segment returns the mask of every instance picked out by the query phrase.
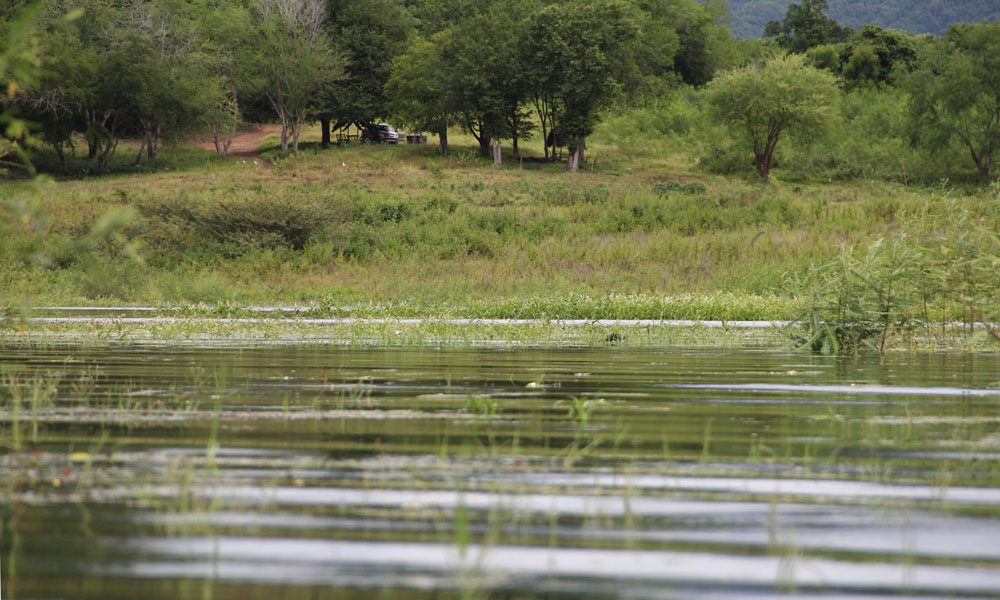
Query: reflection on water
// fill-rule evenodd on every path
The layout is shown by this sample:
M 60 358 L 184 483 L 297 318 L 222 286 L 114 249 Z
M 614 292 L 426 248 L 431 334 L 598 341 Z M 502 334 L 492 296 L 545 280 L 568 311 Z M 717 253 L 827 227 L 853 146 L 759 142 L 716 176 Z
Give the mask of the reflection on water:
M 0 490 L 2 598 L 664 598 L 872 598 L 997 597 L 1000 584 L 1000 357 L 927 354 L 856 360 L 749 351 L 587 349 L 529 350 L 377 349 L 285 345 L 275 348 L 147 347 L 0 349 Z

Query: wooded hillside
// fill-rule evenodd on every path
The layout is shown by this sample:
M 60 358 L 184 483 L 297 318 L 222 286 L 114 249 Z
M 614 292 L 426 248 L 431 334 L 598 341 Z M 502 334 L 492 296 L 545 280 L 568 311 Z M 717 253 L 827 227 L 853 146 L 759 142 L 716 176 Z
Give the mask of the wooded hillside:
M 985 20 L 993 21 L 1000 18 L 1000 3 L 995 0 L 964 0 L 960 2 L 950 2 L 942 0 L 829 0 L 829 16 L 843 25 L 857 29 L 868 23 L 874 23 L 884 28 L 904 30 L 913 33 L 930 33 L 941 36 L 953 23 L 973 23 Z M 782 18 L 792 0 L 728 0 L 733 14 L 732 30 L 735 37 L 756 38 L 763 36 L 765 23 Z

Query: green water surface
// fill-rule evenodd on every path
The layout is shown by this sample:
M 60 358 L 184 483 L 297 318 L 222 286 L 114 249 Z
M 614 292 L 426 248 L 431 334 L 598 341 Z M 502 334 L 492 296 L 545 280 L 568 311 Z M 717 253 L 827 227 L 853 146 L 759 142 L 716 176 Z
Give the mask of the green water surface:
M 252 346 L 0 347 L 0 538 L 1 598 L 767 598 L 998 597 L 1000 590 L 1000 356 L 916 353 L 855 359 L 743 350 L 670 349 L 360 349 L 321 345 Z

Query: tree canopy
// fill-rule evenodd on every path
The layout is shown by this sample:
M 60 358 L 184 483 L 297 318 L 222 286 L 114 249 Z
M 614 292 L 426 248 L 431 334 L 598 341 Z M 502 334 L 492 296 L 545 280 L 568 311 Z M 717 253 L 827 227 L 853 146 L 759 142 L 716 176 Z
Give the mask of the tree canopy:
M 775 40 L 781 47 L 791 51 L 800 53 L 816 46 L 838 42 L 846 40 L 850 30 L 841 26 L 827 15 L 828 5 L 826 0 L 802 0 L 801 4 L 790 4 L 782 21 L 769 21 L 765 27 L 765 35 Z
M 620 122 L 626 129 L 689 130 L 707 107 L 752 149 L 759 176 L 768 178 L 779 139 L 801 133 L 815 135 L 836 111 L 831 108 L 839 97 L 843 116 L 858 115 L 862 95 L 884 104 L 900 133 L 909 117 L 913 136 L 894 135 L 904 151 L 930 152 L 961 147 L 972 158 L 981 177 L 989 177 L 997 141 L 996 78 L 999 49 L 997 24 L 958 25 L 942 38 L 916 36 L 870 24 L 851 32 L 826 14 L 847 0 L 809 0 L 781 4 L 786 16 L 767 27 L 774 40 L 739 41 L 731 37 L 724 2 L 715 0 L 208 0 L 37 0 L 34 5 L 19 0 L 0 14 L 4 45 L 23 42 L 30 52 L 12 53 L 0 48 L 0 66 L 5 72 L 3 155 L 25 150 L 29 122 L 36 149 L 50 148 L 65 170 L 104 171 L 125 136 L 141 147 L 135 161 L 155 160 L 162 145 L 196 132 L 212 134 L 217 152 L 224 155 L 241 122 L 279 121 L 282 125 L 282 150 L 297 151 L 304 124 L 319 120 L 327 144 L 331 123 L 365 125 L 381 121 L 439 134 L 441 154 L 448 154 L 448 127 L 461 127 L 478 140 L 480 153 L 501 165 L 507 148 L 518 159 L 522 143 L 538 134 L 545 139 L 543 160 L 561 160 L 569 146 L 568 170 L 581 168 L 586 142 L 602 120 L 645 112 L 635 123 Z M 33 17 L 28 30 L 16 15 L 24 6 Z M 692 114 L 656 115 L 670 105 Z M 85 143 L 86 159 L 75 153 Z
M 1000 22 L 990 24 L 958 25 L 951 28 L 945 37 L 926 45 L 921 54 L 918 67 L 905 81 L 911 96 L 914 138 L 921 144 L 932 149 L 939 149 L 955 138 L 968 151 L 981 177 L 985 180 L 990 180 L 994 154 L 1000 149 Z
M 786 55 L 773 58 L 761 64 L 734 69 L 722 74 L 710 83 L 706 91 L 715 118 L 728 126 L 752 148 L 753 163 L 762 181 L 768 182 L 776 147 L 783 134 L 803 136 L 818 136 L 836 117 L 836 104 L 838 90 L 834 76 L 825 71 L 809 66 L 802 55 Z

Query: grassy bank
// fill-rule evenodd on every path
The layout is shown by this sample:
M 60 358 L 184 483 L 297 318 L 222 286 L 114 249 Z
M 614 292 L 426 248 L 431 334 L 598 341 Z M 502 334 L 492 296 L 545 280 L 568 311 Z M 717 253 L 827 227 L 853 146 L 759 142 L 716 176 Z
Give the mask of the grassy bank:
M 309 147 L 294 158 L 267 151 L 260 159 L 192 159 L 192 148 L 165 149 L 159 170 L 28 184 L 2 183 L 3 201 L 20 208 L 0 245 L 0 297 L 7 306 L 132 304 L 233 306 L 264 303 L 305 304 L 329 311 L 345 306 L 375 314 L 523 318 L 788 319 L 801 315 L 801 304 L 822 281 L 814 268 L 919 224 L 930 231 L 956 207 L 992 224 L 998 220 L 994 190 L 964 191 L 857 180 L 847 183 L 781 183 L 764 186 L 742 177 L 709 175 L 697 169 L 691 147 L 629 153 L 598 137 L 590 146 L 585 173 L 565 174 L 559 165 L 530 161 L 542 149 L 527 145 L 525 162 L 509 159 L 498 169 L 477 156 L 471 138 L 456 137 L 450 158 L 437 157 L 434 146 L 343 146 L 323 150 Z

